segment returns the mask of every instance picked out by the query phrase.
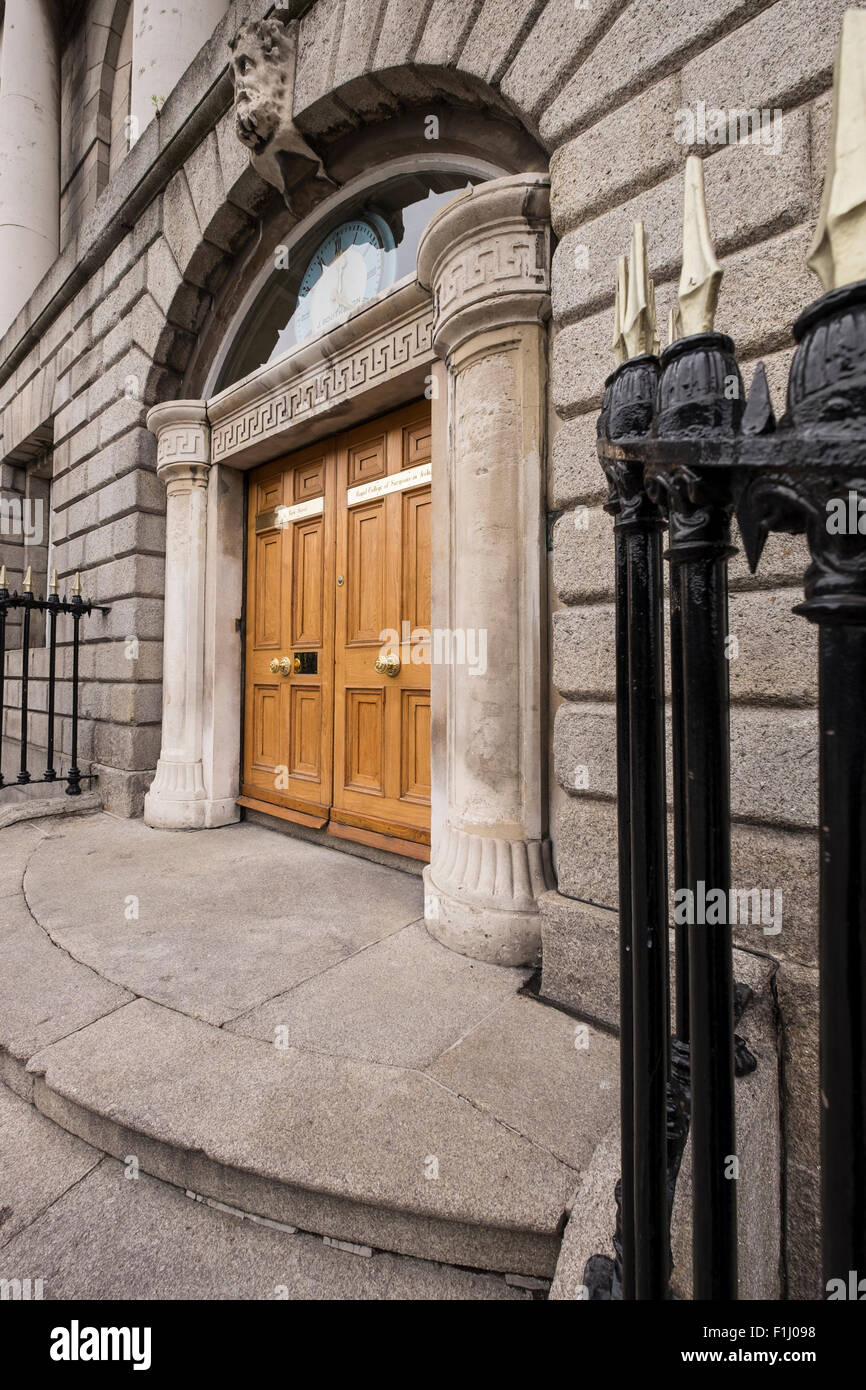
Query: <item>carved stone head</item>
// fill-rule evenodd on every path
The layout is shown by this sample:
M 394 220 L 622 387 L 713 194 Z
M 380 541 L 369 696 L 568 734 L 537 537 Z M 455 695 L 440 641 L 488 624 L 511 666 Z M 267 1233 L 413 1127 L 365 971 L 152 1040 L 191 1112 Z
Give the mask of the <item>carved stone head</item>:
M 268 19 L 244 23 L 229 45 L 235 86 L 235 115 L 237 136 L 249 150 L 251 165 L 261 177 L 280 190 L 290 210 L 294 211 L 293 196 L 299 181 L 305 179 L 313 164 L 313 177 L 321 185 L 335 186 L 323 167 L 322 161 L 293 120 L 293 101 L 298 38 L 298 15 L 309 7 L 309 0 L 294 0 L 289 8 L 277 11 Z
M 262 154 L 280 129 L 291 124 L 291 106 L 296 39 L 294 31 L 278 18 L 244 23 L 230 44 L 235 88 L 236 129 L 239 138 L 253 153 Z

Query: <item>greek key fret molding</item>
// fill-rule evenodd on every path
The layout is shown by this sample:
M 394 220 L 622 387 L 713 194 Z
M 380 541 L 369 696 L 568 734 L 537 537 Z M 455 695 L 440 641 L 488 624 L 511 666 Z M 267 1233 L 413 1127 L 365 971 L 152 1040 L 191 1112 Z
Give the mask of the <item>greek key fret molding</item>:
M 205 402 L 193 400 L 161 402 L 150 410 L 147 418 L 148 428 L 157 436 L 157 471 L 166 484 L 184 478 L 194 478 L 200 469 L 205 475 L 211 461 L 210 448 L 210 430 Z
M 404 297 L 398 290 L 390 317 L 382 323 L 382 300 L 365 313 L 376 317 L 361 342 L 365 315 L 352 316 L 353 333 L 346 339 L 345 324 L 311 347 L 305 346 L 217 397 L 211 405 L 213 462 L 228 461 L 239 452 L 299 424 L 433 360 L 432 311 L 429 300 L 412 285 L 412 297 L 417 303 L 410 314 L 394 325 L 393 317 Z
M 461 249 L 453 258 L 445 263 L 437 287 L 436 306 L 437 316 L 441 318 L 498 290 L 519 291 L 525 290 L 546 292 L 548 288 L 549 234 L 546 228 L 533 231 L 522 229 L 492 237 L 488 234 L 479 235 L 477 243 Z
M 184 462 L 195 463 L 202 462 L 207 456 L 207 430 L 206 426 L 175 429 L 167 428 L 160 434 L 157 452 L 157 468 L 165 465 Z
M 476 186 L 450 201 L 434 216 L 420 240 L 418 259 L 418 281 L 433 293 L 435 308 L 434 342 L 441 356 L 455 351 L 461 343 L 484 331 L 511 329 L 522 323 L 543 323 L 549 316 L 551 237 L 549 213 L 549 180 L 545 175 L 531 174 L 500 179 Z

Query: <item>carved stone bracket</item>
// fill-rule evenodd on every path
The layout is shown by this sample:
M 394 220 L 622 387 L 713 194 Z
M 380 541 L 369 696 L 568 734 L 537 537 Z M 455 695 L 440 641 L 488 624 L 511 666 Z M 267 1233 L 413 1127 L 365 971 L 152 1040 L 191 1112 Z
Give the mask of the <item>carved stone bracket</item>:
M 321 159 L 294 122 L 293 107 L 299 22 L 287 12 L 262 20 L 251 20 L 243 24 L 229 45 L 232 55 L 231 64 L 235 87 L 236 134 L 249 151 L 251 163 L 260 176 L 280 191 L 289 209 L 293 209 L 292 190 L 313 166 L 316 179 L 331 187 L 337 186 L 326 172 Z

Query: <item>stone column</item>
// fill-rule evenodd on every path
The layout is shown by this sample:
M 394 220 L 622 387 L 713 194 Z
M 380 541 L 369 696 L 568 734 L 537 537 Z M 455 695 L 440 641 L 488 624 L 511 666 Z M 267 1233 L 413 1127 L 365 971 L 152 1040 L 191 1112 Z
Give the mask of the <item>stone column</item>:
M 166 5 L 154 0 L 133 0 L 133 44 L 130 111 L 137 124 L 133 126 L 136 139 L 153 118 L 158 106 L 166 99 L 225 14 L 228 8 L 228 0 L 183 0 L 182 4 Z
M 158 438 L 157 471 L 167 488 L 162 744 L 155 778 L 145 799 L 144 821 L 155 828 L 196 829 L 209 824 L 209 806 L 202 764 L 204 704 L 205 601 L 208 479 L 210 468 L 210 430 L 204 401 L 171 401 L 151 408 L 147 425 Z
M 6 0 L 0 59 L 0 285 L 0 334 L 4 333 L 59 254 L 60 129 L 58 52 L 52 5 L 49 0 Z
M 445 732 L 434 744 L 431 865 L 425 872 L 427 929 L 442 943 L 469 956 L 509 966 L 536 962 L 541 948 L 537 898 L 553 885 L 546 817 L 545 693 L 547 678 L 545 575 L 545 438 L 550 239 L 548 178 L 540 174 L 493 180 L 455 198 L 429 223 L 417 257 L 419 281 L 434 293 L 434 343 L 447 368 L 444 389 L 434 401 L 434 433 L 445 453 L 434 466 L 432 727 Z

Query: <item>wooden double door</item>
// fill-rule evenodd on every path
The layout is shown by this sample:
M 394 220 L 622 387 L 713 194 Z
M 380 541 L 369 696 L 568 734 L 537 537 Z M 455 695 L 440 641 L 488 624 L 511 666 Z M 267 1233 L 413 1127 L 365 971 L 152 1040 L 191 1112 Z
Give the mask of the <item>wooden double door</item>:
M 257 469 L 250 477 L 246 622 L 244 764 L 241 803 L 341 836 L 428 859 L 430 837 L 430 730 L 431 434 L 429 402 L 424 401 Z

